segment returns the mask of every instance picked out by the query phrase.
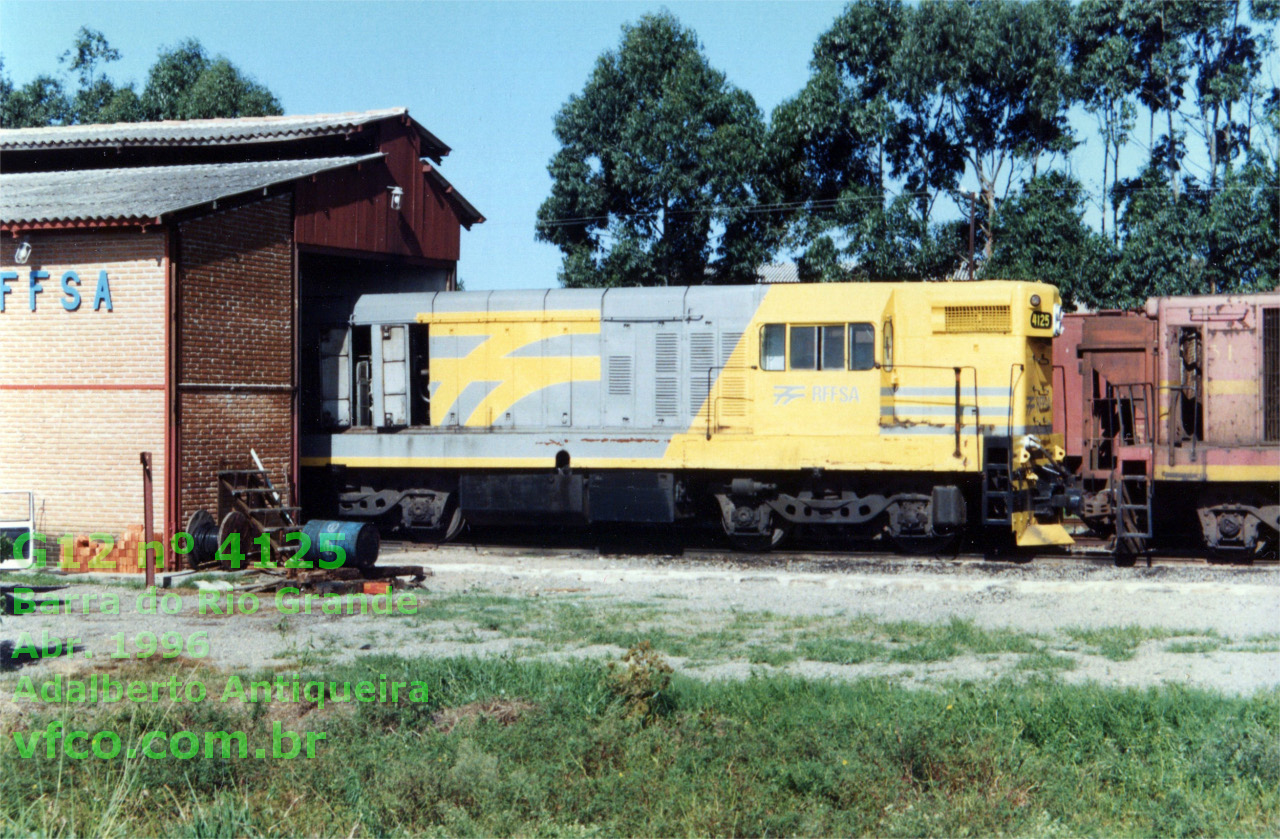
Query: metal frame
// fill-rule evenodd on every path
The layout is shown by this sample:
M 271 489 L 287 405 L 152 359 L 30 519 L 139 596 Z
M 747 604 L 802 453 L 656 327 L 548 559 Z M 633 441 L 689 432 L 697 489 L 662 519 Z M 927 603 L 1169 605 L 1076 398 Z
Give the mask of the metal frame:
M 28 500 L 28 514 L 26 519 L 0 519 L 0 529 L 7 530 L 25 529 L 30 537 L 35 532 L 35 495 L 33 491 L 19 490 L 0 490 L 0 496 L 13 495 L 26 495 Z M 26 547 L 28 555 L 30 559 L 31 542 L 29 537 Z M 7 557 L 0 556 L 0 562 L 7 561 Z

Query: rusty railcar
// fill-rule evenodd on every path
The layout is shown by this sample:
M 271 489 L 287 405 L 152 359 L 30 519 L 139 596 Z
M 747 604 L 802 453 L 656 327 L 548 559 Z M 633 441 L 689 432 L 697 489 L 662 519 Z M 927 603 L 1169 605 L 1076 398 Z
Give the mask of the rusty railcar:
M 1182 544 L 1196 534 L 1214 555 L 1246 559 L 1276 552 L 1280 513 L 1280 292 L 1259 294 L 1152 298 L 1141 312 L 1103 312 L 1066 316 L 1063 337 L 1055 344 L 1055 376 L 1061 376 L 1065 397 L 1056 404 L 1056 425 L 1064 431 L 1068 464 L 1075 468 L 1086 490 L 1081 517 L 1096 531 L 1115 535 L 1118 555 L 1128 558 L 1158 544 Z

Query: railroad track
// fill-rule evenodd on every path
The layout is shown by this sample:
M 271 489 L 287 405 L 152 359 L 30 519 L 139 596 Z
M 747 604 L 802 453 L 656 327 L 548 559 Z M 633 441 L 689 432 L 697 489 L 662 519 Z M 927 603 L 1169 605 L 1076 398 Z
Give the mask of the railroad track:
M 744 553 L 700 539 L 660 539 L 643 534 L 630 542 L 610 537 L 604 544 L 587 532 L 552 533 L 531 546 L 527 530 L 519 535 L 497 533 L 469 534 L 449 545 L 453 548 L 501 556 L 551 558 L 633 558 L 690 564 L 726 564 L 746 568 L 776 568 L 800 565 L 819 570 L 900 569 L 964 567 L 996 571 L 1035 565 L 1112 567 L 1116 564 L 1105 539 L 1080 535 L 1072 548 L 1039 554 L 1024 553 L 993 555 L 982 551 L 965 549 L 952 553 L 913 556 L 867 546 L 836 550 L 820 545 L 778 549 L 765 553 Z M 1276 568 L 1278 563 L 1272 559 L 1234 565 L 1218 562 L 1198 552 L 1162 552 L 1136 559 L 1136 567 L 1199 566 L 1221 568 Z M 383 539 L 383 554 L 432 549 L 435 543 Z

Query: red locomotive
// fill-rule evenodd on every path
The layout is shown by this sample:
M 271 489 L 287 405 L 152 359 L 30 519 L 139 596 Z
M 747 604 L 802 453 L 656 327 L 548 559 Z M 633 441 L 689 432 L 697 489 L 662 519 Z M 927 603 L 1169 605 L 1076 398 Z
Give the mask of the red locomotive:
M 1068 464 L 1075 468 L 1085 492 L 1080 516 L 1096 533 L 1114 535 L 1118 562 L 1126 564 L 1154 546 L 1187 545 L 1191 538 L 1201 540 L 1213 557 L 1245 561 L 1275 553 L 1280 529 L 1280 291 L 1263 294 L 1152 298 L 1142 312 L 1103 312 L 1067 315 L 1063 335 L 1055 343 L 1055 376 L 1061 376 L 1063 399 L 1055 400 L 1055 426 L 1064 432 Z

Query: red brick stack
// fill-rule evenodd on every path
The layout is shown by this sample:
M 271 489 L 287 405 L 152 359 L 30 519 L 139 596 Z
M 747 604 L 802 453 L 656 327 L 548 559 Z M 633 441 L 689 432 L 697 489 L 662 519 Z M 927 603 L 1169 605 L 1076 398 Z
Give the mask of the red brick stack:
M 79 535 L 74 539 L 72 556 L 62 558 L 61 569 L 69 573 L 92 573 L 96 572 L 139 573 L 144 570 L 140 562 L 140 550 L 145 541 L 143 528 L 139 525 L 131 525 L 122 537 L 116 537 L 111 550 L 104 553 L 106 542 L 92 540 L 88 535 Z

